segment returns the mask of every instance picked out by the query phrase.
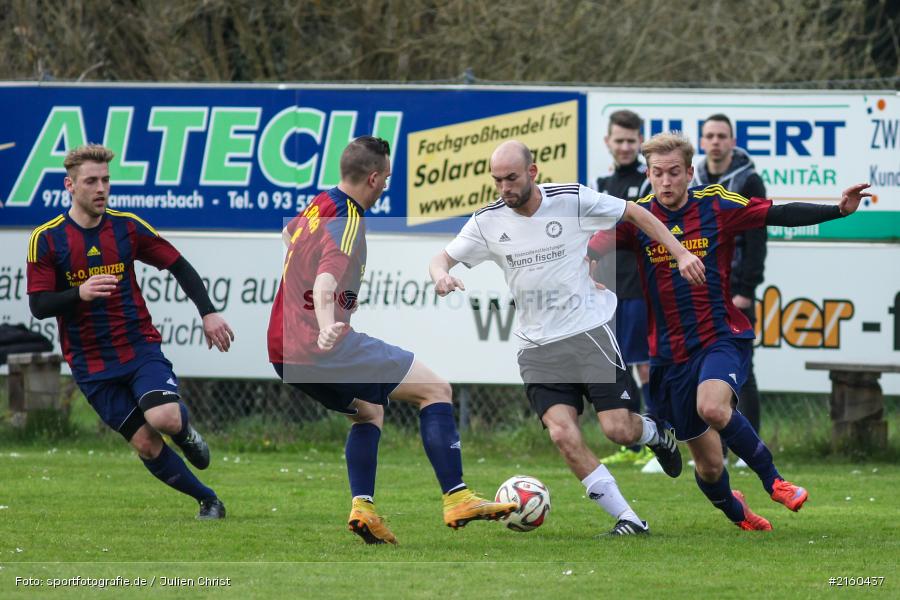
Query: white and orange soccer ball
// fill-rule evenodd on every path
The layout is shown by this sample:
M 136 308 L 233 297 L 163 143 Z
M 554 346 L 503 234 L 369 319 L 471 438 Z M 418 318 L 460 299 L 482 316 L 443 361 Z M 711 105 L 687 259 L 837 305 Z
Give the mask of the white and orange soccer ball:
M 532 476 L 516 475 L 503 482 L 495 496 L 495 502 L 515 502 L 519 505 L 518 509 L 502 520 L 509 529 L 519 532 L 532 531 L 544 523 L 551 507 L 549 489 L 541 482 Z

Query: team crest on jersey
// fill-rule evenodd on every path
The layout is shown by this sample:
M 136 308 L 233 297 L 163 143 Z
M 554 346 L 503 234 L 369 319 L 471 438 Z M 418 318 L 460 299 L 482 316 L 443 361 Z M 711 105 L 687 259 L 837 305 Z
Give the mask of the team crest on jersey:
M 562 225 L 557 221 L 550 221 L 546 226 L 545 230 L 547 235 L 552 238 L 556 238 L 560 236 L 562 232 Z
M 91 246 L 90 250 L 86 253 L 88 257 L 96 256 L 100 256 L 100 252 L 96 246 Z

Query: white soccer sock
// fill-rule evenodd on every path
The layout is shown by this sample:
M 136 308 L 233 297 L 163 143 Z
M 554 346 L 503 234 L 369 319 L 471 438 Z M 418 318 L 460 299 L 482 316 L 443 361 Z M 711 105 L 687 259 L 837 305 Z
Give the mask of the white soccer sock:
M 636 443 L 639 445 L 657 445 L 660 441 L 658 430 L 654 421 L 647 417 L 641 415 L 642 425 L 642 435 Z
M 643 523 L 623 497 L 614 478 L 605 466 L 601 464 L 582 481 L 587 491 L 589 498 L 595 502 L 618 521 L 624 519 L 639 524 Z
M 449 495 L 454 493 L 467 487 L 465 483 L 463 482 L 454 487 L 446 492 L 444 495 Z

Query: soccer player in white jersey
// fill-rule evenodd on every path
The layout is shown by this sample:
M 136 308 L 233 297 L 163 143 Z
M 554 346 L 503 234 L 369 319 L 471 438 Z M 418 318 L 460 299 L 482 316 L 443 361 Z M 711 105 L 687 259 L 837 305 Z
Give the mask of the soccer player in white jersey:
M 611 535 L 644 534 L 649 530 L 623 497 L 612 475 L 583 441 L 578 422 L 585 397 L 592 403 L 605 436 L 618 445 L 646 444 L 656 454 L 666 473 L 677 478 L 683 464 L 672 433 L 652 418 L 627 411 L 626 370 L 613 333 L 607 324 L 613 317 L 617 302 L 613 293 L 592 284 L 584 257 L 588 240 L 596 230 L 612 228 L 621 219 L 632 223 L 663 244 L 675 259 L 681 275 L 693 285 L 705 282 L 702 261 L 688 252 L 656 218 L 635 205 L 578 184 L 535 184 L 538 169 L 528 148 L 518 141 L 507 141 L 492 153 L 490 168 L 500 199 L 473 214 L 456 238 L 430 262 L 430 274 L 441 297 L 465 286 L 448 271 L 460 261 L 470 268 L 489 259 L 501 267 L 516 302 L 518 325 L 516 334 L 522 342 L 517 358 L 529 401 L 574 475 L 583 483 L 589 497 L 617 520 Z

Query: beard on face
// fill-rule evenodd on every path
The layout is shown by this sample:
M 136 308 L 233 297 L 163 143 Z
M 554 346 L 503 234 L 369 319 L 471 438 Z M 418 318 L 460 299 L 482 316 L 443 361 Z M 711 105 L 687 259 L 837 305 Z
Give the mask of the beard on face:
M 523 189 L 521 193 L 516 195 L 512 198 L 503 197 L 504 203 L 510 208 L 518 208 L 524 205 L 529 199 L 532 193 L 533 185 L 529 182 Z

